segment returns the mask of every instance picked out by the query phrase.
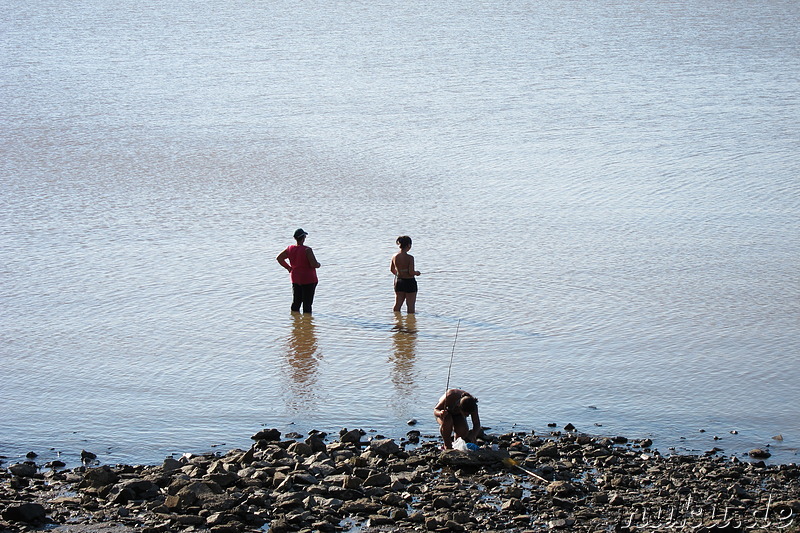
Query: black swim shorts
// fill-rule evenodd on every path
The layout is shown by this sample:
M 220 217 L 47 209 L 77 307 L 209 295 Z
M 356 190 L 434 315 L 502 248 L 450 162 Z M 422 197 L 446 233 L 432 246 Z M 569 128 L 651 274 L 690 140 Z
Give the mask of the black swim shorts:
M 395 285 L 395 292 L 416 293 L 418 289 L 417 288 L 417 280 L 414 278 L 397 278 Z

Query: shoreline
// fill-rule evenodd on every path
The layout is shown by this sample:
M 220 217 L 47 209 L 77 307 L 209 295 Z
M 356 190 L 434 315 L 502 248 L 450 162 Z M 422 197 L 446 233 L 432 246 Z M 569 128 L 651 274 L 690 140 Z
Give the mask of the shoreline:
M 83 467 L 69 468 L 37 465 L 33 460 L 0 465 L 0 533 L 46 530 L 77 533 L 90 531 L 159 533 L 170 531 L 210 531 L 216 533 L 306 531 L 605 531 L 611 529 L 621 531 L 800 531 L 800 468 L 795 464 L 766 464 L 767 451 L 752 450 L 748 461 L 722 456 L 712 450 L 701 455 L 662 455 L 649 440 L 584 435 L 568 428 L 547 435 L 519 432 L 486 435 L 478 451 L 442 451 L 440 441 L 412 429 L 400 442 L 360 430 L 342 430 L 338 436 L 318 432 L 281 434 L 277 429 L 264 429 L 253 435 L 251 448 L 167 458 L 159 465 L 101 465 L 88 453 Z
M 515 433 L 526 430 L 541 437 L 558 437 L 563 433 L 578 433 L 595 438 L 614 437 L 623 434 L 632 444 L 652 440 L 652 447 L 667 455 L 696 455 L 711 454 L 721 457 L 749 460 L 749 450 L 764 449 L 769 456 L 761 458 L 769 465 L 800 463 L 800 452 L 780 436 L 753 436 L 750 431 L 724 428 L 683 430 L 674 430 L 671 434 L 663 435 L 648 431 L 631 431 L 634 435 L 595 423 L 593 431 L 567 423 L 562 429 L 555 421 L 535 425 L 517 424 L 497 424 L 483 430 L 496 434 Z M 131 453 L 129 443 L 121 447 L 119 441 L 107 439 L 95 442 L 88 435 L 54 446 L 47 440 L 21 446 L 5 445 L 5 453 L 0 453 L 0 465 L 32 458 L 47 467 L 57 463 L 61 469 L 85 465 L 81 457 L 84 450 L 96 453 L 98 464 L 157 465 L 166 457 L 180 456 L 186 453 L 201 455 L 241 447 L 248 447 L 250 439 L 246 434 L 226 434 L 227 438 L 217 433 L 215 437 L 194 439 L 188 444 L 160 442 L 160 446 L 149 446 L 144 454 L 141 450 Z M 410 428 L 421 431 L 424 439 L 433 440 L 439 438 L 437 427 L 421 424 L 413 418 L 406 422 L 390 426 L 364 429 L 367 439 L 380 435 L 402 442 L 406 441 L 406 434 Z M 297 429 L 298 424 L 292 422 L 275 427 L 284 433 L 284 438 L 301 439 L 306 435 Z M 341 429 L 341 425 L 315 426 L 312 422 L 307 433 L 322 433 L 333 435 Z M 268 425 L 258 424 L 262 429 Z

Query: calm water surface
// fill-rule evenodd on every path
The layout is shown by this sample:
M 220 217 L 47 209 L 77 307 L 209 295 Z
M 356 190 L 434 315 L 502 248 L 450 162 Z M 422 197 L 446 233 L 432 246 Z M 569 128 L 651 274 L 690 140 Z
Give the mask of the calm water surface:
M 796 462 L 800 443 L 800 286 L 797 266 L 800 255 L 800 3 L 786 0 L 757 2 L 563 1 L 485 3 L 441 2 L 245 2 L 11 1 L 0 16 L 0 455 L 16 458 L 33 449 L 45 459 L 59 453 L 73 462 L 84 447 L 106 462 L 159 462 L 166 454 L 249 446 L 249 436 L 262 427 L 301 432 L 358 427 L 401 438 L 413 417 L 424 434 L 436 433 L 430 408 L 445 388 L 452 353 L 451 383 L 480 397 L 482 421 L 494 430 L 547 431 L 549 422 L 591 433 L 653 438 L 661 451 L 702 452 L 715 446 L 734 456 L 769 444 L 776 460 Z M 274 259 L 301 226 L 322 265 L 314 317 L 291 316 L 289 278 Z M 417 316 L 394 315 L 389 259 L 399 234 L 410 234 L 421 277 Z

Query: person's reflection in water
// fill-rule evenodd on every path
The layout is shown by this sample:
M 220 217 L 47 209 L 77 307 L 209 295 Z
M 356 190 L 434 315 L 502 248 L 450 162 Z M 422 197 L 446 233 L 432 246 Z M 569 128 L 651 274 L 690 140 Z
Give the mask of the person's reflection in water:
M 287 404 L 290 409 L 297 410 L 301 408 L 308 409 L 310 400 L 314 398 L 314 387 L 316 383 L 318 363 L 321 358 L 312 315 L 306 314 L 292 313 L 293 324 L 292 332 L 286 342 L 286 353 L 291 392 Z
M 404 315 L 396 311 L 395 316 L 395 325 L 392 329 L 393 333 L 394 350 L 390 360 L 392 364 L 391 379 L 398 395 L 399 404 L 406 403 L 402 400 L 408 401 L 413 389 L 415 382 L 414 362 L 416 355 L 417 327 L 415 314 Z

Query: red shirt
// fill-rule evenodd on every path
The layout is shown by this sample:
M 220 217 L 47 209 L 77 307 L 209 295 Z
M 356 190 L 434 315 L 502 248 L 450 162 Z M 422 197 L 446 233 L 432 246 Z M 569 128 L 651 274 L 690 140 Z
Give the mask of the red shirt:
M 292 283 L 301 284 L 309 284 L 318 282 L 318 280 L 315 268 L 311 267 L 307 254 L 308 247 L 304 245 L 290 245 L 286 250 L 289 262 L 292 269 L 290 276 Z

